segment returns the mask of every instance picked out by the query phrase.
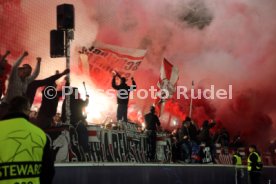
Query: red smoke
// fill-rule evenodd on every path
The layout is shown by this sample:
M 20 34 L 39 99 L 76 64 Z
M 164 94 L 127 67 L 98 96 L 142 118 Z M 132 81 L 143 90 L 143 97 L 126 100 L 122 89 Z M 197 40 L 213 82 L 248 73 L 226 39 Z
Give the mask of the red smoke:
M 209 88 L 212 83 L 217 88 L 227 89 L 229 84 L 233 84 L 233 100 L 194 100 L 193 117 L 200 125 L 204 119 L 219 119 L 222 123 L 233 135 L 239 132 L 251 143 L 257 140 L 266 141 L 275 136 L 276 108 L 275 101 L 276 88 L 274 84 L 276 77 L 275 67 L 276 63 L 276 22 L 270 18 L 276 17 L 276 1 L 238 0 L 224 1 L 216 0 L 198 1 L 194 4 L 192 0 L 177 0 L 173 1 L 161 0 L 138 0 L 134 1 L 126 0 L 115 1 L 105 0 L 85 0 L 81 1 L 67 1 L 75 5 L 76 21 L 75 39 L 73 43 L 72 63 L 77 63 L 77 48 L 83 46 L 90 47 L 95 39 L 111 44 L 116 44 L 124 47 L 148 49 L 147 57 L 139 70 L 135 75 L 138 87 L 149 89 L 150 85 L 156 86 L 162 59 L 165 57 L 179 68 L 180 74 L 178 84 L 189 86 L 194 79 L 196 88 Z M 56 59 L 52 62 L 49 61 L 49 30 L 55 28 L 55 7 L 63 1 L 53 3 L 32 0 L 12 1 L 1 0 L 0 5 L 1 41 L 0 45 L 2 54 L 7 48 L 17 55 L 23 50 L 28 49 L 33 56 L 41 55 L 46 60 L 43 65 L 41 78 L 52 74 L 56 68 L 62 70 L 65 66 L 64 61 Z M 166 109 L 174 116 L 182 119 L 189 113 L 189 100 L 180 100 L 168 101 Z M 148 99 L 146 100 L 135 100 L 136 107 L 144 113 L 148 112 L 150 106 L 155 100 Z M 9 11 L 5 9 L 5 4 L 12 2 L 18 8 Z M 76 77 L 73 81 L 78 82 Z
M 24 34 L 24 33 L 26 29 L 26 23 L 25 16 L 22 10 L 21 5 L 21 0 L 1 0 L 0 3 L 1 10 L 0 23 L 1 27 L 0 32 L 0 36 L 1 44 L 0 42 L 1 53 L 5 53 L 5 50 L 8 49 L 10 50 L 12 55 L 17 57 L 18 56 L 24 51 L 24 38 L 21 37 L 22 33 Z

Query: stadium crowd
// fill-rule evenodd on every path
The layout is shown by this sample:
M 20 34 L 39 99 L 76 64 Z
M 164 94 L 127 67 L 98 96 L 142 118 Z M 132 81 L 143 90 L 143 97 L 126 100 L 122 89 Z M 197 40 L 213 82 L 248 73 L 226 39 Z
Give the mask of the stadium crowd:
M 85 126 L 87 123 L 83 115 L 82 110 L 89 103 L 89 95 L 86 96 L 86 100 L 70 98 L 70 108 L 71 110 L 70 121 L 69 123 L 65 111 L 66 103 L 65 99 L 62 108 L 62 113 L 57 113 L 57 107 L 62 92 L 58 91 L 58 95 L 53 99 L 49 99 L 45 96 L 48 85 L 56 87 L 56 80 L 68 74 L 71 70 L 67 69 L 60 73 L 58 71 L 53 75 L 41 80 L 36 79 L 40 72 L 41 58 L 37 56 L 37 63 L 34 72 L 31 65 L 27 64 L 21 65 L 23 61 L 29 54 L 25 51 L 12 65 L 6 60 L 10 53 L 8 50 L 4 55 L 0 55 L 0 95 L 1 99 L 0 112 L 0 117 L 4 117 L 7 113 L 9 104 L 14 97 L 23 96 L 29 100 L 30 105 L 32 105 L 38 88 L 43 87 L 42 94 L 42 100 L 39 109 L 30 113 L 30 121 L 42 129 L 45 130 L 52 127 L 57 127 L 63 124 L 68 123 L 72 124 L 76 128 L 79 135 L 79 141 L 84 152 L 88 152 L 88 134 Z M 232 140 L 228 130 L 221 126 L 213 134 L 211 130 L 216 126 L 216 122 L 206 120 L 202 123 L 202 127 L 198 127 L 198 125 L 187 116 L 181 126 L 171 132 L 166 132 L 170 135 L 171 141 L 172 162 L 181 163 L 207 163 L 230 164 L 234 163 L 233 158 L 234 153 L 239 152 L 245 157 L 249 153 L 245 147 L 249 145 L 243 141 L 240 135 L 232 136 Z M 156 153 L 156 134 L 160 129 L 160 123 L 158 118 L 155 114 L 155 110 L 153 106 L 150 113 L 145 116 L 146 127 L 150 149 L 148 156 L 149 161 L 155 161 Z M 111 86 L 116 90 L 131 89 L 136 89 L 136 83 L 132 77 L 132 86 L 127 86 L 125 78 L 120 76 L 118 73 L 114 73 Z M 275 158 L 276 144 L 274 140 L 262 155 L 266 164 L 275 165 Z M 125 100 L 118 98 L 117 120 L 127 120 L 128 93 Z M 116 76 L 121 80 L 120 84 L 116 84 Z M 65 79 L 66 86 L 70 86 L 69 80 Z M 78 88 L 72 88 L 77 94 Z

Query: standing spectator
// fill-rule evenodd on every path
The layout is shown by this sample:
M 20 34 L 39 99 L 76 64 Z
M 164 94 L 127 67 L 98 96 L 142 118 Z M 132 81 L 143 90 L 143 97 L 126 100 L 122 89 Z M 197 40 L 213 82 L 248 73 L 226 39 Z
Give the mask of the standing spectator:
M 1 134 L 0 135 L 0 163 L 1 167 L 10 172 L 1 172 L 1 182 L 8 183 L 22 183 L 51 184 L 54 174 L 54 161 L 52 152 L 50 150 L 50 144 L 45 133 L 40 129 L 31 123 L 30 124 L 28 115 L 30 111 L 30 107 L 28 99 L 21 96 L 19 96 L 12 99 L 9 104 L 8 114 L 4 117 L 0 123 Z
M 160 123 L 159 119 L 155 113 L 155 107 L 153 106 L 151 106 L 150 111 L 150 113 L 146 114 L 145 117 L 145 121 L 147 133 L 149 146 L 149 151 L 148 156 L 151 162 L 155 160 L 156 150 L 156 136 L 157 127 L 160 128 Z
M 11 73 L 9 78 L 9 82 L 7 91 L 7 95 L 5 96 L 4 101 L 7 103 L 9 103 L 12 98 L 16 96 L 24 96 L 26 92 L 27 88 L 27 86 L 39 75 L 40 69 L 41 59 L 39 56 L 37 59 L 37 64 L 35 70 L 31 76 L 32 71 L 32 67 L 28 64 L 25 64 L 21 67 L 19 67 L 23 60 L 28 54 L 29 53 L 25 51 L 21 57 L 16 61 L 12 67 Z
M 257 151 L 257 147 L 254 145 L 250 145 L 249 148 L 249 155 L 247 161 L 247 167 L 249 175 L 249 178 L 250 184 L 260 184 L 261 182 L 261 171 L 263 166 L 260 154 Z
M 35 80 L 31 82 L 28 86 L 26 91 L 26 95 L 30 102 L 31 107 L 32 106 L 35 96 L 36 92 L 38 88 L 44 86 L 48 86 L 55 85 L 55 81 L 62 77 L 63 76 L 69 73 L 70 71 L 71 70 L 67 69 L 62 72 L 63 73 L 58 73 L 58 70 L 56 74 L 42 80 Z
M 227 129 L 223 127 L 217 131 L 214 136 L 214 142 L 219 144 L 223 147 L 225 147 L 229 146 L 230 138 L 229 132 L 226 130 Z
M 172 148 L 172 161 L 175 162 L 180 159 L 180 154 L 178 142 L 178 132 L 181 130 L 178 128 L 176 129 L 174 129 L 171 133 L 170 138 L 171 136 Z
M 9 74 L 11 70 L 11 65 L 7 62 L 6 58 L 10 53 L 10 51 L 6 51 L 5 55 L 3 56 L 0 55 L 0 99 L 1 101 L 2 95 L 5 95 L 6 89 L 5 84 Z
M 56 86 L 55 80 L 68 73 L 70 71 L 68 70 L 63 70 L 65 71 L 60 74 L 57 74 L 52 76 L 47 79 L 43 79 L 46 80 L 48 80 L 43 82 L 44 84 L 48 83 L 45 87 L 42 92 L 42 100 L 40 108 L 38 114 L 36 123 L 37 123 L 39 127 L 43 129 L 50 128 L 53 122 L 53 117 L 56 115 L 58 104 L 60 97 L 62 97 L 62 91 L 56 91 L 56 88 L 57 84 Z M 54 94 L 54 96 L 52 96 L 49 98 L 48 94 Z M 54 90 L 55 90 L 55 91 L 51 91 Z
M 83 114 L 83 109 L 88 105 L 89 101 L 89 95 L 86 95 L 86 100 L 82 100 L 78 91 L 78 88 L 73 87 L 72 89 L 72 93 L 70 96 L 70 124 L 74 126 L 78 135 L 78 142 L 82 149 L 84 156 L 85 154 L 86 156 L 89 151 L 88 138 L 88 131 L 85 125 L 87 124 L 86 122 L 86 118 Z M 66 98 L 63 102 L 62 107 L 62 117 L 61 117 L 63 122 L 67 122 L 66 111 Z M 83 159 L 84 162 L 86 158 L 86 157 L 82 158 L 79 159 Z M 69 83 L 66 84 L 69 86 Z
M 113 74 L 112 85 L 112 87 L 118 91 L 117 94 L 117 101 L 118 105 L 117 110 L 117 121 L 122 120 L 126 122 L 128 121 L 127 117 L 127 113 L 129 98 L 129 92 L 136 89 L 136 82 L 135 82 L 133 77 L 131 78 L 132 82 L 132 85 L 130 86 L 129 87 L 126 83 L 126 79 L 125 77 L 121 77 L 117 72 L 114 76 Z M 119 85 L 116 84 L 116 78 L 117 76 L 120 80 L 121 81 Z
M 198 132 L 197 125 L 192 121 L 190 117 L 186 117 L 185 121 L 183 123 L 185 124 L 185 128 L 186 128 L 188 134 L 187 134 L 189 137 L 189 139 L 192 144 L 193 145 L 197 143 L 198 142 L 197 138 Z
M 210 163 L 214 160 L 215 150 L 212 137 L 210 131 L 210 129 L 214 127 L 216 124 L 216 122 L 214 121 L 210 122 L 207 120 L 206 119 L 203 123 L 202 127 L 199 133 L 198 138 L 201 143 L 201 154 L 202 162 L 205 163 Z
M 235 181 L 236 184 L 240 184 L 242 183 L 242 179 L 244 176 L 244 172 L 242 166 L 242 158 L 238 150 L 236 149 L 235 148 L 232 159 L 232 163 L 235 167 L 235 179 L 236 183 Z
M 86 100 L 82 100 L 78 91 L 78 88 L 74 87 L 72 87 L 72 93 L 70 96 L 70 109 L 71 113 L 70 120 L 70 125 L 71 123 L 74 127 L 75 126 L 81 121 L 85 121 L 86 117 L 83 114 L 83 109 L 88 105 L 89 101 L 89 95 L 86 95 Z M 66 112 L 66 99 L 65 99 L 62 105 L 62 121 L 65 122 L 67 121 Z
M 185 117 L 187 118 L 183 121 L 182 126 L 180 133 L 180 138 L 179 136 L 180 142 L 181 160 L 185 161 L 186 163 L 190 163 L 191 161 L 192 148 L 195 148 L 197 145 L 197 129 L 194 123 L 192 122 L 190 117 Z
M 214 121 L 210 123 L 209 122 L 208 120 L 205 120 L 202 125 L 202 127 L 199 133 L 198 137 L 200 142 L 204 143 L 207 145 L 205 146 L 210 146 L 212 142 L 212 139 L 210 133 L 210 129 L 214 127 L 216 123 Z

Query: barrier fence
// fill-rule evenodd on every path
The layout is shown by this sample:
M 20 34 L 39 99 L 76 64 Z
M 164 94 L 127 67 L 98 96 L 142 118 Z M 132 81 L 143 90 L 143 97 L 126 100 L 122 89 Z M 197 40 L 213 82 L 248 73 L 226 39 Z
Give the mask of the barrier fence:
M 51 141 L 52 147 L 56 155 L 56 162 L 90 161 L 95 162 L 130 162 L 143 163 L 147 162 L 147 157 L 149 146 L 147 143 L 147 136 L 146 132 L 139 132 L 135 124 L 131 123 L 122 123 L 120 128 L 114 129 L 110 129 L 95 125 L 91 125 L 87 126 L 88 133 L 89 149 L 88 155 L 84 155 L 83 151 L 78 143 L 78 136 L 74 127 L 70 125 L 66 125 L 61 127 L 48 129 L 47 128 L 46 132 Z M 165 133 L 157 133 L 156 146 L 156 160 L 162 162 L 171 162 L 171 142 L 170 135 Z
M 138 163 L 148 163 L 148 155 L 149 147 L 147 139 L 147 133 L 139 130 L 138 126 L 133 123 L 120 122 L 115 126 L 111 124 L 105 127 L 97 125 L 87 125 L 88 134 L 89 148 L 89 153 L 84 153 L 78 142 L 78 134 L 75 128 L 71 125 L 65 125 L 61 127 L 57 127 L 46 130 L 48 137 L 50 138 L 52 147 L 56 155 L 56 162 L 75 162 L 82 161 L 98 163 L 99 162 L 115 162 Z M 231 165 L 232 163 L 232 151 L 227 147 L 223 147 L 219 144 L 215 144 L 214 148 L 215 152 L 214 157 L 212 157 L 210 147 L 206 147 L 200 148 L 203 155 L 201 159 L 201 163 L 213 163 Z M 172 163 L 172 148 L 173 144 L 170 137 L 170 134 L 158 132 L 156 142 L 156 161 L 163 163 Z M 275 165 L 276 161 L 276 158 L 267 153 L 262 155 L 264 164 L 267 165 Z M 241 147 L 239 150 L 244 164 L 246 164 L 246 160 L 248 154 L 245 148 Z M 198 155 L 196 155 L 199 148 L 195 147 L 192 151 L 192 158 L 196 160 Z

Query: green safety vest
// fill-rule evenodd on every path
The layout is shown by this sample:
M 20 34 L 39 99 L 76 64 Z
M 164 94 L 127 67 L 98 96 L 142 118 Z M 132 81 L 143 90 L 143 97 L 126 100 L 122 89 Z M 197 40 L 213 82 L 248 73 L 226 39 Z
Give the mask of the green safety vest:
M 235 154 L 232 156 L 236 158 L 236 160 L 237 160 L 235 165 L 242 165 L 242 160 L 241 156 L 240 156 L 236 154 Z
M 39 184 L 40 182 L 39 176 L 41 172 L 42 166 L 42 162 L 43 152 L 46 142 L 46 136 L 44 132 L 40 129 L 23 118 L 16 118 L 0 121 L 0 131 L 1 129 L 0 138 L 0 184 Z
M 255 154 L 258 158 L 257 157 L 257 162 L 256 171 L 260 171 L 262 168 L 262 161 L 260 156 L 257 152 L 253 152 L 251 153 L 250 153 L 247 160 L 248 166 L 248 171 L 252 171 L 252 166 L 251 165 L 252 161 L 249 159 L 252 154 Z

